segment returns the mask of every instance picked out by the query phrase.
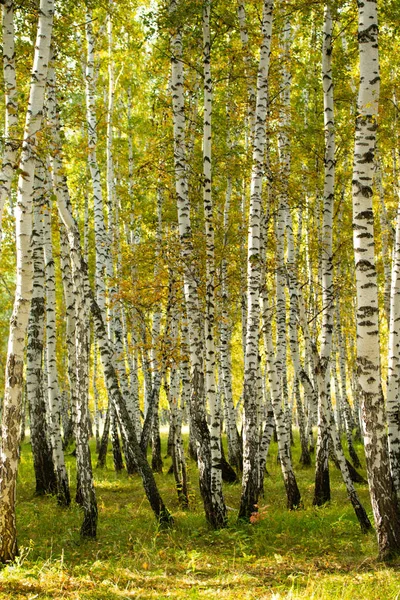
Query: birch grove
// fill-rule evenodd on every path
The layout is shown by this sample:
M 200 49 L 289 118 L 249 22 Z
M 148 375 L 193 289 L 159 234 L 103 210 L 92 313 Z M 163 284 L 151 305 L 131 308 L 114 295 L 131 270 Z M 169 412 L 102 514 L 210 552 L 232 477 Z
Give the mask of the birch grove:
M 380 558 L 388 559 L 400 553 L 400 238 L 398 72 L 396 15 L 386 5 L 379 8 L 383 26 L 379 32 L 376 0 L 364 2 L 241 0 L 233 5 L 224 0 L 132 2 L 126 0 L 20 3 L 6 0 L 2 1 L 3 94 L 0 99 L 0 332 L 1 435 L 0 451 L 0 562 L 7 563 L 17 558 L 18 494 L 32 485 L 17 478 L 21 451 L 23 472 L 32 470 L 33 492 L 64 516 L 77 509 L 82 516 L 79 535 L 93 540 L 104 532 L 104 480 L 112 474 L 111 488 L 139 490 L 145 501 L 134 509 L 138 515 L 151 509 L 157 528 L 177 526 L 201 504 L 206 526 L 223 536 L 269 519 L 270 498 L 276 493 L 292 521 L 338 508 L 358 525 L 358 536 L 375 527 Z

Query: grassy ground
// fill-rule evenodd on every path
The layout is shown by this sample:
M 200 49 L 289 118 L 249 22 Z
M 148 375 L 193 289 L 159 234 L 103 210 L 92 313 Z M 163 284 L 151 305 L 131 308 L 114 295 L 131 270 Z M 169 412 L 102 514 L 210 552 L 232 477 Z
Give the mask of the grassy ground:
M 158 532 L 138 477 L 128 478 L 124 472 L 116 476 L 112 469 L 112 457 L 108 457 L 109 470 L 94 470 L 99 511 L 98 541 L 82 541 L 79 536 L 81 513 L 75 505 L 68 509 L 59 508 L 53 497 L 35 498 L 33 470 L 29 444 L 23 446 L 18 488 L 18 524 L 20 556 L 15 565 L 5 567 L 0 573 L 0 599 L 76 599 L 89 600 L 152 599 L 252 599 L 379 600 L 400 599 L 400 562 L 387 566 L 377 561 L 375 535 L 362 536 L 336 469 L 331 467 L 333 499 L 330 505 L 318 510 L 312 507 L 313 469 L 296 469 L 305 509 L 289 513 L 285 508 L 285 496 L 280 470 L 276 462 L 276 444 L 271 445 L 264 498 L 260 504 L 260 520 L 252 525 L 236 525 L 236 518 L 241 485 L 226 485 L 225 496 L 229 511 L 229 527 L 216 533 L 206 526 L 199 495 L 195 465 L 190 465 L 192 499 L 190 512 L 182 512 L 177 503 L 172 475 L 156 476 L 162 493 L 175 518 L 175 527 L 170 531 Z M 370 512 L 367 487 L 362 485 L 357 489 Z M 67 457 L 71 481 L 75 479 L 74 458 Z M 298 448 L 294 447 L 294 461 L 298 465 Z M 171 460 L 165 459 L 165 473 Z

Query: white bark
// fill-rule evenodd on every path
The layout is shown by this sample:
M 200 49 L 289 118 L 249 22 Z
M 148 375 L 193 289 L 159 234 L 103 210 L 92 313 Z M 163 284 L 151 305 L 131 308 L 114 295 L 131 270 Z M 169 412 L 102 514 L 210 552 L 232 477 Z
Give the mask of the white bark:
M 202 17 L 203 21 L 203 65 L 204 87 L 203 138 L 203 200 L 205 224 L 206 252 L 206 304 L 205 327 L 205 390 L 209 405 L 211 420 L 210 428 L 211 446 L 211 492 L 214 497 L 213 502 L 218 505 L 221 513 L 225 510 L 222 494 L 221 441 L 221 407 L 220 398 L 216 391 L 216 379 L 215 374 L 216 366 L 215 323 L 215 246 L 214 223 L 214 211 L 212 193 L 212 92 L 210 22 L 211 0 L 204 0 Z
M 32 450 L 36 482 L 36 495 L 56 492 L 57 484 L 54 469 L 51 446 L 49 442 L 45 398 L 44 399 L 43 365 L 44 316 L 45 312 L 44 287 L 43 223 L 43 195 L 35 194 L 33 211 L 34 215 L 32 233 L 32 253 L 34 270 L 33 283 L 33 290 L 28 330 L 26 377 L 26 394 L 29 405 L 30 423 L 30 439 Z
M 184 267 L 184 292 L 189 330 L 192 389 L 190 402 L 191 424 L 196 440 L 201 492 L 208 522 L 215 528 L 225 526 L 227 518 L 221 485 L 219 489 L 212 489 L 211 478 L 211 441 L 205 413 L 204 364 L 203 356 L 204 350 L 202 317 L 199 304 L 199 296 L 197 288 L 195 260 L 193 246 L 188 189 L 186 145 L 185 140 L 185 121 L 183 88 L 184 80 L 182 56 L 182 36 L 178 25 L 171 36 L 172 71 L 171 76 L 171 87 L 173 111 L 174 138 L 175 185 L 178 215 L 179 233 L 181 245 L 181 256 Z M 177 5 L 176 0 L 170 0 L 170 15 L 176 15 Z
M 226 258 L 224 256 L 221 261 L 221 303 L 220 338 L 219 349 L 220 353 L 221 373 L 223 384 L 224 400 L 226 419 L 226 428 L 228 443 L 228 457 L 230 464 L 240 469 L 242 468 L 242 452 L 240 440 L 237 429 L 236 417 L 236 413 L 233 400 L 232 383 L 231 348 L 231 344 L 232 326 L 229 311 L 228 267 Z M 227 187 L 225 199 L 224 214 L 224 249 L 228 246 L 229 217 L 232 189 L 232 181 L 230 176 L 227 181 Z
M 103 204 L 103 197 L 101 185 L 99 165 L 97 159 L 97 124 L 95 100 L 96 96 L 94 60 L 94 48 L 95 42 L 93 33 L 92 18 L 92 12 L 88 11 L 86 15 L 86 29 L 87 51 L 86 74 L 86 99 L 87 115 L 88 137 L 88 147 L 89 153 L 88 158 L 91 177 L 94 201 L 94 221 L 95 237 L 96 259 L 96 295 L 98 303 L 105 316 L 106 306 L 106 261 L 109 242 L 104 223 Z
M 397 495 L 400 497 L 400 202 L 397 209 L 396 228 L 396 235 L 393 250 L 390 299 L 389 342 L 388 353 L 387 409 L 389 453 L 391 472 Z
M 15 211 L 16 225 L 17 265 L 15 300 L 13 314 L 11 319 L 6 372 L 6 380 L 2 419 L 2 435 L 0 461 L 0 501 L 2 508 L 0 519 L 0 562 L 14 559 L 17 551 L 16 542 L 15 507 L 15 491 L 18 460 L 19 433 L 21 414 L 21 397 L 23 382 L 23 373 L 25 338 L 29 317 L 32 291 L 33 269 L 31 251 L 32 213 L 32 195 L 35 164 L 34 150 L 38 131 L 41 127 L 47 71 L 50 54 L 50 44 L 52 31 L 54 0 L 41 0 L 29 98 L 20 163 L 17 202 Z
M 5 94 L 5 106 L 6 104 L 4 131 L 4 149 L 0 174 L 0 245 L 2 234 L 2 218 L 5 202 L 10 193 L 13 178 L 17 161 L 19 144 L 18 139 L 18 117 L 19 111 L 16 79 L 15 56 L 14 29 L 14 0 L 4 0 L 2 9 L 3 15 L 2 31 L 3 71 Z
M 377 6 L 376 0 L 371 0 L 358 5 L 359 26 L 360 80 L 357 109 L 352 186 L 353 204 L 353 237 L 356 271 L 357 301 L 357 356 L 358 382 L 362 405 L 365 450 L 370 493 L 378 540 L 379 552 L 383 556 L 400 551 L 400 519 L 392 479 L 388 477 L 389 465 L 385 411 L 381 382 L 379 335 L 379 317 L 377 278 L 375 267 L 373 209 L 372 204 L 375 150 L 380 82 L 379 69 Z
M 320 356 L 316 370 L 316 376 L 318 380 L 318 430 L 314 504 L 320 505 L 330 499 L 329 473 L 328 454 L 329 424 L 326 408 L 330 402 L 330 366 L 332 343 L 333 319 L 333 300 L 332 225 L 334 198 L 335 172 L 335 137 L 333 83 L 332 78 L 332 30 L 333 26 L 330 8 L 328 3 L 325 7 L 322 56 L 322 75 L 324 106 L 325 156 L 324 190 L 323 195 L 323 215 L 320 265 L 322 290 L 322 320 Z
M 64 297 L 66 316 L 66 341 L 68 360 L 68 377 L 70 397 L 70 418 L 72 422 L 72 435 L 76 420 L 77 392 L 76 372 L 77 364 L 75 342 L 76 318 L 75 307 L 75 300 L 73 290 L 69 249 L 67 236 L 64 226 L 60 227 L 60 249 L 61 269 Z M 65 439 L 68 432 L 64 428 L 64 445 L 71 441 L 69 438 Z
M 65 464 L 61 432 L 61 421 L 62 411 L 61 396 L 59 388 L 56 360 L 56 305 L 55 268 L 52 247 L 51 207 L 50 192 L 48 184 L 46 170 L 43 164 L 38 162 L 36 166 L 35 179 L 37 183 L 37 193 L 42 194 L 44 198 L 43 217 L 43 233 L 44 265 L 46 289 L 46 360 L 47 382 L 47 399 L 48 413 L 49 435 L 53 453 L 53 458 L 57 479 L 57 497 L 59 504 L 69 505 L 70 497 L 68 477 Z
M 268 79 L 271 45 L 273 4 L 273 0 L 263 0 L 262 40 L 257 80 L 257 93 L 253 150 L 248 235 L 247 276 L 247 324 L 244 379 L 243 473 L 241 503 L 238 517 L 248 519 L 256 509 L 259 490 L 259 454 L 258 449 L 259 433 L 257 427 L 257 376 L 259 351 L 260 283 L 261 262 L 260 249 L 262 202 L 262 184 L 264 172 L 264 157 L 266 142 L 266 128 L 268 89 Z
M 74 346 L 75 356 L 69 366 L 75 368 L 76 396 L 72 401 L 76 400 L 75 410 L 74 429 L 76 444 L 77 468 L 77 490 L 76 499 L 82 506 L 84 513 L 83 522 L 81 528 L 81 536 L 92 538 L 96 536 L 97 522 L 97 504 L 94 488 L 89 441 L 88 425 L 89 421 L 88 400 L 89 381 L 88 376 L 89 348 L 89 306 L 84 296 L 83 286 L 78 284 L 74 271 L 74 265 L 71 254 L 71 265 L 69 284 L 72 278 L 73 294 L 68 293 L 70 306 L 70 327 L 72 321 L 75 327 Z M 53 187 L 60 213 L 60 205 L 69 206 L 69 193 L 65 174 L 63 168 L 62 148 L 56 92 L 56 81 L 53 67 L 49 73 L 49 80 L 47 104 L 48 119 L 52 134 L 51 139 L 51 159 Z M 68 222 L 63 219 L 67 232 L 69 239 Z M 49 253 L 51 248 L 49 239 Z M 51 391 L 49 389 L 49 400 Z

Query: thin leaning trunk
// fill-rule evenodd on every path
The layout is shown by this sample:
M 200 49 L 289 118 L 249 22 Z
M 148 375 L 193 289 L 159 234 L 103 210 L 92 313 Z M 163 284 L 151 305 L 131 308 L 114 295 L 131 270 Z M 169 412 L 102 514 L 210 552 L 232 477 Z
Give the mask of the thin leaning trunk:
M 293 236 L 289 205 L 289 181 L 291 165 L 291 156 L 288 130 L 290 124 L 291 73 L 289 68 L 290 58 L 290 47 L 291 29 L 290 22 L 286 21 L 283 28 L 282 37 L 282 103 L 280 111 L 280 129 L 278 139 L 279 163 L 280 178 L 281 182 L 278 207 L 275 226 L 276 236 L 276 344 L 275 368 L 280 386 L 280 393 L 285 412 L 288 412 L 287 352 L 286 276 L 285 259 L 285 233 L 289 239 Z M 294 259 L 289 255 L 294 253 L 294 243 L 288 241 L 288 256 L 289 270 Z M 286 425 L 289 431 L 289 421 Z
M 133 455 L 136 467 L 140 474 L 147 497 L 159 523 L 163 525 L 171 525 L 173 520 L 160 495 L 152 472 L 145 458 L 140 449 L 135 430 L 130 420 L 128 411 L 119 387 L 118 377 L 113 362 L 114 349 L 111 344 L 104 324 L 102 311 L 97 303 L 89 283 L 86 264 L 83 260 L 78 227 L 72 215 L 66 179 L 59 172 L 60 180 L 55 182 L 55 188 L 58 208 L 61 218 L 67 229 L 71 253 L 73 278 L 75 288 L 81 290 L 90 307 L 102 362 L 107 390 L 110 398 L 115 407 L 122 434 L 129 444 Z
M 106 460 L 107 456 L 108 446 L 110 427 L 110 414 L 111 406 L 110 403 L 107 409 L 104 422 L 102 435 L 99 446 L 97 468 L 104 468 L 106 465 Z
M 89 308 L 88 301 L 84 296 L 83 289 L 76 285 L 73 275 L 73 263 L 70 262 L 64 275 L 68 274 L 68 283 L 72 283 L 72 294 L 66 294 L 71 305 L 70 310 L 70 320 L 74 323 L 75 331 L 74 343 L 76 353 L 71 362 L 75 369 L 76 397 L 72 397 L 75 412 L 74 429 L 76 444 L 77 472 L 77 490 L 76 499 L 82 507 L 84 515 L 80 533 L 84 537 L 95 538 L 97 529 L 97 505 L 94 487 L 89 441 L 89 416 L 88 401 L 89 379 L 88 367 L 89 363 Z M 49 72 L 49 79 L 47 105 L 48 122 L 51 127 L 52 134 L 51 138 L 53 187 L 58 204 L 61 198 L 65 198 L 68 194 L 62 161 L 62 148 L 56 92 L 56 82 L 54 68 L 52 67 Z
M 94 62 L 94 48 L 95 40 L 93 32 L 92 20 L 92 12 L 88 11 L 86 17 L 86 33 L 87 49 L 86 72 L 86 100 L 88 135 L 88 158 L 94 201 L 94 222 L 96 255 L 95 266 L 96 299 L 105 316 L 106 306 L 106 286 L 105 281 L 107 256 L 109 245 L 109 241 L 105 229 L 103 209 L 103 196 L 100 177 L 100 171 L 97 159 L 97 122 L 95 108 L 95 98 L 96 94 Z
M 161 453 L 161 443 L 159 421 L 159 405 L 163 366 L 162 362 L 163 358 L 159 346 L 163 344 L 162 336 L 160 335 L 161 327 L 162 312 L 159 308 L 154 314 L 153 318 L 152 333 L 151 363 L 152 379 L 152 398 L 154 403 L 151 427 L 152 447 L 152 455 L 151 464 L 154 472 L 162 472 L 163 464 Z M 162 248 L 163 232 L 162 213 L 163 193 L 160 186 L 157 191 L 157 214 L 158 222 L 156 236 L 156 264 L 154 270 L 154 279 L 159 282 L 162 263 Z
M 118 431 L 118 424 L 115 407 L 111 402 L 110 407 L 110 429 L 112 446 L 112 450 L 114 469 L 116 473 L 120 472 L 124 469 L 124 465 L 123 460 L 120 442 Z
M 391 238 L 392 227 L 387 214 L 385 203 L 385 194 L 383 185 L 381 163 L 378 156 L 376 162 L 376 182 L 378 190 L 380 208 L 379 213 L 381 233 L 382 252 L 381 252 L 383 264 L 384 276 L 384 307 L 386 319 L 390 328 L 391 296 L 391 283 L 393 263 L 391 267 L 390 254 L 391 242 L 396 243 Z M 393 247 L 393 256 L 395 256 L 396 249 Z
M 97 502 L 95 493 L 90 450 L 89 445 L 89 430 L 88 426 L 89 420 L 88 396 L 89 386 L 88 372 L 89 350 L 90 345 L 88 332 L 89 316 L 88 306 L 83 296 L 83 290 L 75 290 L 76 296 L 76 330 L 75 334 L 76 344 L 76 361 L 77 365 L 76 372 L 77 396 L 75 430 L 78 483 L 77 491 L 84 514 L 80 532 L 81 536 L 95 539 L 97 532 L 97 521 L 98 517 Z
M 339 302 L 337 300 L 336 307 L 336 326 L 337 340 L 339 352 L 339 371 L 340 377 L 341 397 L 346 437 L 350 456 L 355 468 L 360 468 L 361 464 L 354 446 L 352 433 L 355 426 L 351 408 L 347 394 L 346 383 L 346 351 L 344 338 L 342 333 Z
M 176 484 L 178 499 L 182 508 L 187 508 L 189 504 L 188 489 L 187 472 L 182 437 L 182 422 L 185 397 L 184 390 L 180 395 L 180 386 L 179 369 L 175 357 L 178 345 L 179 317 L 176 294 L 177 290 L 177 284 L 172 268 L 169 271 L 169 287 L 168 294 L 166 340 L 168 357 L 170 356 L 171 363 L 169 384 L 167 387 L 167 396 L 170 409 L 170 432 L 172 464 L 174 476 Z
M 244 60 L 247 85 L 248 102 L 247 107 L 247 112 L 248 126 L 250 130 L 251 137 L 254 135 L 256 102 L 256 87 L 254 86 L 252 74 L 252 59 L 251 54 L 249 51 L 249 46 L 248 31 L 246 21 L 246 12 L 245 3 L 243 0 L 239 0 L 238 5 L 238 17 L 239 23 L 241 44 L 244 51 Z

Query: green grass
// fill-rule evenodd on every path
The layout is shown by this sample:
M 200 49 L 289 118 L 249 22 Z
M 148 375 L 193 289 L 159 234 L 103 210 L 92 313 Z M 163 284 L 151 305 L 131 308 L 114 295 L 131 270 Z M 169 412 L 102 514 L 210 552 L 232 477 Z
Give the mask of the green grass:
M 191 494 L 191 510 L 185 513 L 179 509 L 172 475 L 157 476 L 162 495 L 175 516 L 175 527 L 169 531 L 158 531 L 138 477 L 128 478 L 124 472 L 116 476 L 112 469 L 112 456 L 108 456 L 108 469 L 95 471 L 99 516 L 98 540 L 82 541 L 79 535 L 81 516 L 79 508 L 73 504 L 68 510 L 58 507 L 54 498 L 35 498 L 33 469 L 29 444 L 25 443 L 22 450 L 18 487 L 18 538 L 21 554 L 16 564 L 5 567 L 0 573 L 0 599 L 80 599 L 84 600 L 157 599 L 294 599 L 393 600 L 400 599 L 399 561 L 388 566 L 378 561 L 375 534 L 362 535 L 337 471 L 331 466 L 333 500 L 329 506 L 318 509 L 312 508 L 313 470 L 298 467 L 298 445 L 293 449 L 297 475 L 304 502 L 304 510 L 289 512 L 285 509 L 285 494 L 279 467 L 276 462 L 277 446 L 272 444 L 267 467 L 270 474 L 265 483 L 265 496 L 260 503 L 260 520 L 253 525 L 236 525 L 236 519 L 241 485 L 225 486 L 226 503 L 230 508 L 228 529 L 211 531 L 205 521 L 198 489 L 196 466 L 190 462 Z M 357 486 L 362 499 L 370 512 L 367 486 Z M 75 459 L 68 457 L 71 482 L 75 480 Z M 164 472 L 169 468 L 170 459 L 166 459 Z

